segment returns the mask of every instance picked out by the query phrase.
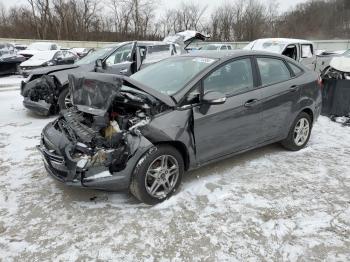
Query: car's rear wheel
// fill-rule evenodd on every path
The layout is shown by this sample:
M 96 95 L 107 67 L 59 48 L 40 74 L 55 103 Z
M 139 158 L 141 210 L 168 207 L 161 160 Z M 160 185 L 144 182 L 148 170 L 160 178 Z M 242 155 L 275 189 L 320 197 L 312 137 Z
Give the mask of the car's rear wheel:
M 134 171 L 130 187 L 131 193 L 139 200 L 147 204 L 153 205 L 161 202 L 170 197 L 178 188 L 181 182 L 182 176 L 184 172 L 184 162 L 181 155 L 174 147 L 166 145 L 159 145 L 149 150 L 137 163 Z
M 67 88 L 66 88 L 62 90 L 58 98 L 58 102 L 59 108 L 60 110 L 67 109 L 71 107 L 72 107 L 72 103 L 69 89 Z
M 282 144 L 287 150 L 297 151 L 305 147 L 307 144 L 310 138 L 312 127 L 312 122 L 311 118 L 308 113 L 302 112 L 297 117 L 292 125 L 287 138 L 283 141 L 282 140 Z

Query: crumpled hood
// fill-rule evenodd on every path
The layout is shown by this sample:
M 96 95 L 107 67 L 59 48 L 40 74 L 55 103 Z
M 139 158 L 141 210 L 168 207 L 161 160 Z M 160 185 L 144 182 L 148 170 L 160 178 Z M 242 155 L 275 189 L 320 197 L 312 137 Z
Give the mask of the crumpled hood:
M 104 115 L 110 106 L 116 96 L 120 91 L 123 85 L 142 91 L 150 95 L 169 106 L 176 106 L 172 98 L 142 84 L 126 76 L 91 72 L 92 73 L 81 73 L 71 74 L 68 76 L 72 99 L 73 104 L 81 111 L 97 115 Z
M 334 57 L 330 62 L 330 66 L 335 69 L 342 72 L 350 73 L 350 56 L 344 56 L 340 57 Z
M 55 72 L 65 70 L 67 69 L 76 68 L 80 66 L 73 64 L 69 64 L 71 65 L 61 65 L 46 67 L 41 68 L 33 70 L 32 69 L 32 74 L 39 75 L 49 74 Z

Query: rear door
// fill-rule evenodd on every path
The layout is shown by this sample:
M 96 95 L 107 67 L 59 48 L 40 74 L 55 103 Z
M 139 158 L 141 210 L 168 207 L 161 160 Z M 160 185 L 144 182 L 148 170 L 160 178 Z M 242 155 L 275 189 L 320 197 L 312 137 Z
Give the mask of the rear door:
M 296 80 L 294 75 L 284 59 L 276 57 L 266 56 L 257 56 L 256 59 L 257 63 L 256 63 L 260 76 L 260 88 L 262 92 L 262 131 L 265 141 L 273 140 L 284 136 L 286 130 L 288 130 L 292 119 L 293 112 L 298 103 L 298 100 L 300 96 L 300 83 Z
M 131 42 L 133 43 L 128 43 L 118 48 L 108 57 L 103 61 L 103 67 L 96 70 L 99 72 L 114 74 L 117 74 L 129 76 L 133 74 L 136 70 L 135 71 L 136 66 L 135 61 L 136 63 L 136 42 Z
M 212 105 L 207 108 L 206 105 L 199 106 L 193 109 L 194 121 L 194 130 L 196 145 L 197 157 L 197 161 L 201 163 L 218 158 L 222 156 L 248 148 L 253 147 L 259 143 L 261 139 L 260 135 L 261 131 L 262 120 L 260 100 L 260 90 L 255 88 L 256 79 L 253 70 L 254 68 L 250 57 L 236 59 L 218 67 L 205 77 L 202 83 L 202 89 L 201 93 L 206 93 L 212 91 L 220 92 L 226 95 L 227 99 L 225 103 L 220 105 Z

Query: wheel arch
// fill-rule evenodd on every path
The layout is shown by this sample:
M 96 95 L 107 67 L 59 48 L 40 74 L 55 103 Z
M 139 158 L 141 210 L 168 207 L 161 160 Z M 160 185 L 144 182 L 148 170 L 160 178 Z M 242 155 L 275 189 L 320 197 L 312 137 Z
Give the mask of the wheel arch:
M 184 162 L 185 171 L 186 171 L 190 168 L 189 167 L 190 162 L 189 153 L 187 149 L 185 144 L 179 141 L 161 141 L 154 144 L 155 146 L 160 145 L 169 145 L 173 147 L 177 150 L 178 150 L 182 157 Z
M 308 108 L 304 108 L 301 112 L 303 112 L 309 115 L 311 119 L 312 124 L 314 121 L 314 113 L 311 108 L 307 107 Z

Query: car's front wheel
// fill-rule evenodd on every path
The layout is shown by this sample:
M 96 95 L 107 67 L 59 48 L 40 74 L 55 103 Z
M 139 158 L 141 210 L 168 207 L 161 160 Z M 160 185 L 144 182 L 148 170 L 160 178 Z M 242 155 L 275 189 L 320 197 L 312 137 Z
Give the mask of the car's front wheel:
M 184 170 L 184 162 L 182 156 L 174 147 L 166 145 L 160 145 L 152 148 L 138 161 L 134 170 L 130 188 L 131 193 L 139 200 L 147 204 L 153 205 L 161 202 L 168 198 L 176 191 L 180 184 Z
M 282 140 L 282 144 L 287 150 L 297 151 L 305 147 L 308 142 L 310 138 L 312 126 L 312 122 L 311 118 L 308 113 L 302 112 L 297 116 L 297 117 L 292 125 L 287 138 L 283 141 Z
M 69 88 L 66 88 L 62 90 L 58 98 L 58 100 L 59 110 L 63 110 L 72 107 L 72 104 L 70 92 Z

